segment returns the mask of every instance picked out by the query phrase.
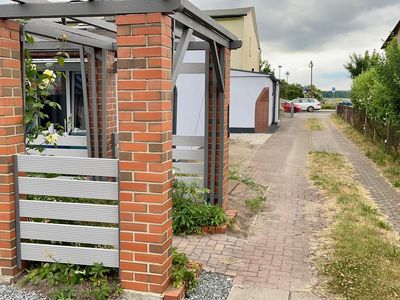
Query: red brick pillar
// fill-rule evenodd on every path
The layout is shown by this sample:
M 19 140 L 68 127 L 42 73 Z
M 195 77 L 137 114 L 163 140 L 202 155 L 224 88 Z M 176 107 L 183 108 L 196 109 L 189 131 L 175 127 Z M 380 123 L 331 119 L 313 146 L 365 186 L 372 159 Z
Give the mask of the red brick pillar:
M 259 96 L 256 101 L 255 110 L 255 133 L 266 133 L 268 129 L 269 119 L 269 88 L 267 87 L 262 90 Z
M 120 140 L 120 164 L 121 272 L 123 288 L 140 292 L 163 293 L 169 285 L 171 272 L 172 222 L 171 216 L 172 210 L 171 190 L 172 182 L 172 87 L 171 76 L 172 54 L 172 40 L 171 17 L 159 13 L 118 16 L 116 22 L 118 29 L 118 105 Z
M 106 102 L 106 128 L 105 126 L 106 134 L 106 158 L 111 158 L 113 155 L 113 134 L 117 132 L 116 90 L 115 60 L 116 56 L 115 52 L 107 50 L 106 53 L 106 95 L 107 93 Z M 97 115 L 98 137 L 99 157 L 102 157 L 102 134 L 103 130 L 102 105 L 102 61 L 97 59 L 96 60 L 96 75 Z M 88 56 L 89 63 L 88 64 L 88 87 L 89 105 L 90 127 L 92 146 L 92 155 L 94 158 L 94 121 L 93 106 L 91 61 L 92 57 Z M 102 49 L 96 49 L 95 54 L 101 57 L 102 53 Z
M 18 22 L 0 19 L 0 281 L 10 280 L 20 272 L 16 266 L 16 245 L 15 222 L 15 210 L 13 176 L 13 155 L 24 152 L 23 102 L 22 98 L 21 75 L 20 46 L 20 35 Z
M 227 208 L 228 192 L 228 178 L 229 156 L 229 116 L 230 94 L 230 49 L 225 48 L 225 55 L 220 55 L 221 58 L 225 58 L 224 62 L 220 62 L 224 68 L 223 72 L 225 75 L 224 79 L 225 87 L 224 99 L 225 98 L 224 112 L 222 117 L 220 111 L 221 96 L 217 87 L 217 101 L 216 105 L 217 115 L 217 130 L 216 135 L 217 141 L 216 150 L 215 173 L 215 178 L 214 182 L 215 190 L 215 204 L 221 202 L 223 207 Z M 209 106 L 209 165 L 208 169 L 209 171 L 209 184 L 208 188 L 211 188 L 212 152 L 212 138 L 213 134 L 212 125 L 213 101 L 213 79 L 215 75 L 214 71 L 211 67 L 209 75 L 209 99 L 210 97 Z M 224 140 L 223 151 L 223 164 L 220 166 L 220 152 L 221 154 L 220 134 L 221 118 L 223 118 L 224 123 L 223 136 Z M 220 168 L 222 168 L 222 200 L 218 201 L 220 185 L 220 180 L 219 176 L 220 172 Z M 210 65 L 214 64 L 213 63 L 212 57 L 210 55 Z

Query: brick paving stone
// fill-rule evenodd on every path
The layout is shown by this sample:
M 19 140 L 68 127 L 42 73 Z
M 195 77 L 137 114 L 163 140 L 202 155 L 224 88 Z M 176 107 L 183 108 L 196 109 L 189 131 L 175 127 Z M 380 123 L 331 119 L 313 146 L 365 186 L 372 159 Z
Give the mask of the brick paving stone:
M 376 204 L 398 231 L 400 231 L 400 194 L 379 172 L 372 161 L 367 158 L 358 147 L 346 138 L 332 123 L 332 122 L 327 115 L 320 115 L 325 125 L 325 136 L 330 137 L 325 140 L 330 142 L 325 142 L 317 138 L 313 140 L 313 149 L 321 148 L 321 144 L 325 143 L 328 144 L 327 148 L 337 148 L 336 152 L 343 154 L 353 165 L 356 175 L 356 177 L 369 193 L 371 197 Z
M 257 151 L 252 160 L 246 162 L 247 167 L 245 172 L 255 178 L 258 182 L 271 186 L 267 196 L 266 210 L 259 215 L 250 235 L 247 239 L 243 239 L 230 236 L 220 235 L 197 237 L 174 237 L 174 245 L 189 254 L 192 259 L 201 261 L 206 269 L 234 276 L 234 284 L 240 284 L 281 290 L 288 294 L 288 290 L 305 291 L 310 291 L 312 279 L 311 264 L 309 257 L 311 240 L 313 232 L 321 227 L 321 217 L 322 213 L 321 200 L 318 191 L 313 189 L 308 181 L 307 160 L 307 154 L 311 149 L 312 141 L 311 136 L 305 126 L 305 119 L 297 118 L 293 120 L 285 119 L 280 129 L 264 144 Z M 207 256 L 203 253 L 214 253 Z

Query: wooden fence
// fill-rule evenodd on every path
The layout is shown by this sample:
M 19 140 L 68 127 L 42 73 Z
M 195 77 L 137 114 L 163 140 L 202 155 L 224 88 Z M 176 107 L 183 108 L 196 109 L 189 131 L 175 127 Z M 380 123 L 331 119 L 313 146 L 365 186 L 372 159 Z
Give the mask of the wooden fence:
M 383 121 L 376 118 L 370 117 L 367 115 L 365 110 L 357 109 L 357 108 L 338 105 L 337 108 L 337 115 L 339 116 L 353 126 L 356 130 L 365 135 L 365 137 L 372 141 L 375 144 L 384 147 L 386 151 L 395 155 L 400 155 L 400 127 L 392 125 L 388 122 Z

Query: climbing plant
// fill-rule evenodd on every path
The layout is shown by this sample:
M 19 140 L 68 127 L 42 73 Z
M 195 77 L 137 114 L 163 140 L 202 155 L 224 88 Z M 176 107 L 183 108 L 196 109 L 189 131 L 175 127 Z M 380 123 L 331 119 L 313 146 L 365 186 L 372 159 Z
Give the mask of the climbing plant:
M 54 63 L 50 62 L 45 65 L 46 70 L 40 70 L 34 62 L 29 49 L 25 49 L 25 107 L 24 122 L 25 128 L 26 144 L 29 149 L 33 149 L 42 152 L 45 145 L 52 145 L 57 146 L 58 136 L 63 133 L 64 129 L 60 124 L 54 124 L 48 121 L 43 126 L 43 123 L 50 118 L 45 112 L 48 108 L 58 110 L 62 109 L 59 103 L 52 100 L 51 94 L 58 79 L 66 77 L 64 73 L 57 70 L 57 66 L 63 66 L 66 58 L 69 58 L 68 53 L 61 51 L 57 52 L 55 58 Z M 30 35 L 26 33 L 26 42 L 29 44 L 34 44 L 34 38 Z M 39 136 L 43 136 L 45 141 L 40 144 L 35 142 Z M 66 40 L 63 36 L 60 49 L 65 45 Z

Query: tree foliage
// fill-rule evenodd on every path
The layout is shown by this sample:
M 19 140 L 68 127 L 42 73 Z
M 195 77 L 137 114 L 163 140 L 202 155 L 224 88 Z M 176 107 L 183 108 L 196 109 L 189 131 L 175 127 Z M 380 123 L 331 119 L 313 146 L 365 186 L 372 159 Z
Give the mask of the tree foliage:
M 274 74 L 273 68 L 272 70 L 270 63 L 266 60 L 263 60 L 261 54 L 260 55 L 260 71 L 261 73 L 270 74 Z
M 344 67 L 349 73 L 351 78 L 355 78 L 364 72 L 367 71 L 372 68 L 378 66 L 381 60 L 381 55 L 374 50 L 371 54 L 367 51 L 362 55 L 363 54 L 358 54 L 354 53 L 349 57 L 350 61 L 344 65 Z
M 400 46 L 397 39 L 393 39 L 388 45 L 385 52 L 385 57 L 382 62 L 378 67 L 379 78 L 385 88 L 381 96 L 383 98 L 380 102 L 384 101 L 388 103 L 386 104 L 388 117 L 394 122 L 400 125 Z
M 376 117 L 379 121 L 384 122 L 389 121 L 390 123 L 400 125 L 400 47 L 396 39 L 395 39 L 387 45 L 384 57 L 380 57 L 378 64 L 360 73 L 353 81 L 351 92 L 351 98 L 355 106 L 360 109 L 365 109 L 368 115 Z
M 300 98 L 304 96 L 303 89 L 302 85 L 298 83 L 290 84 L 289 84 L 284 80 L 283 79 L 280 83 L 280 98 L 283 98 L 288 100 L 292 100 L 298 98 Z
M 321 90 L 319 89 L 314 85 L 310 85 L 307 87 L 307 91 L 305 96 L 309 98 L 313 98 L 319 100 L 319 101 L 323 100 L 323 95 Z

